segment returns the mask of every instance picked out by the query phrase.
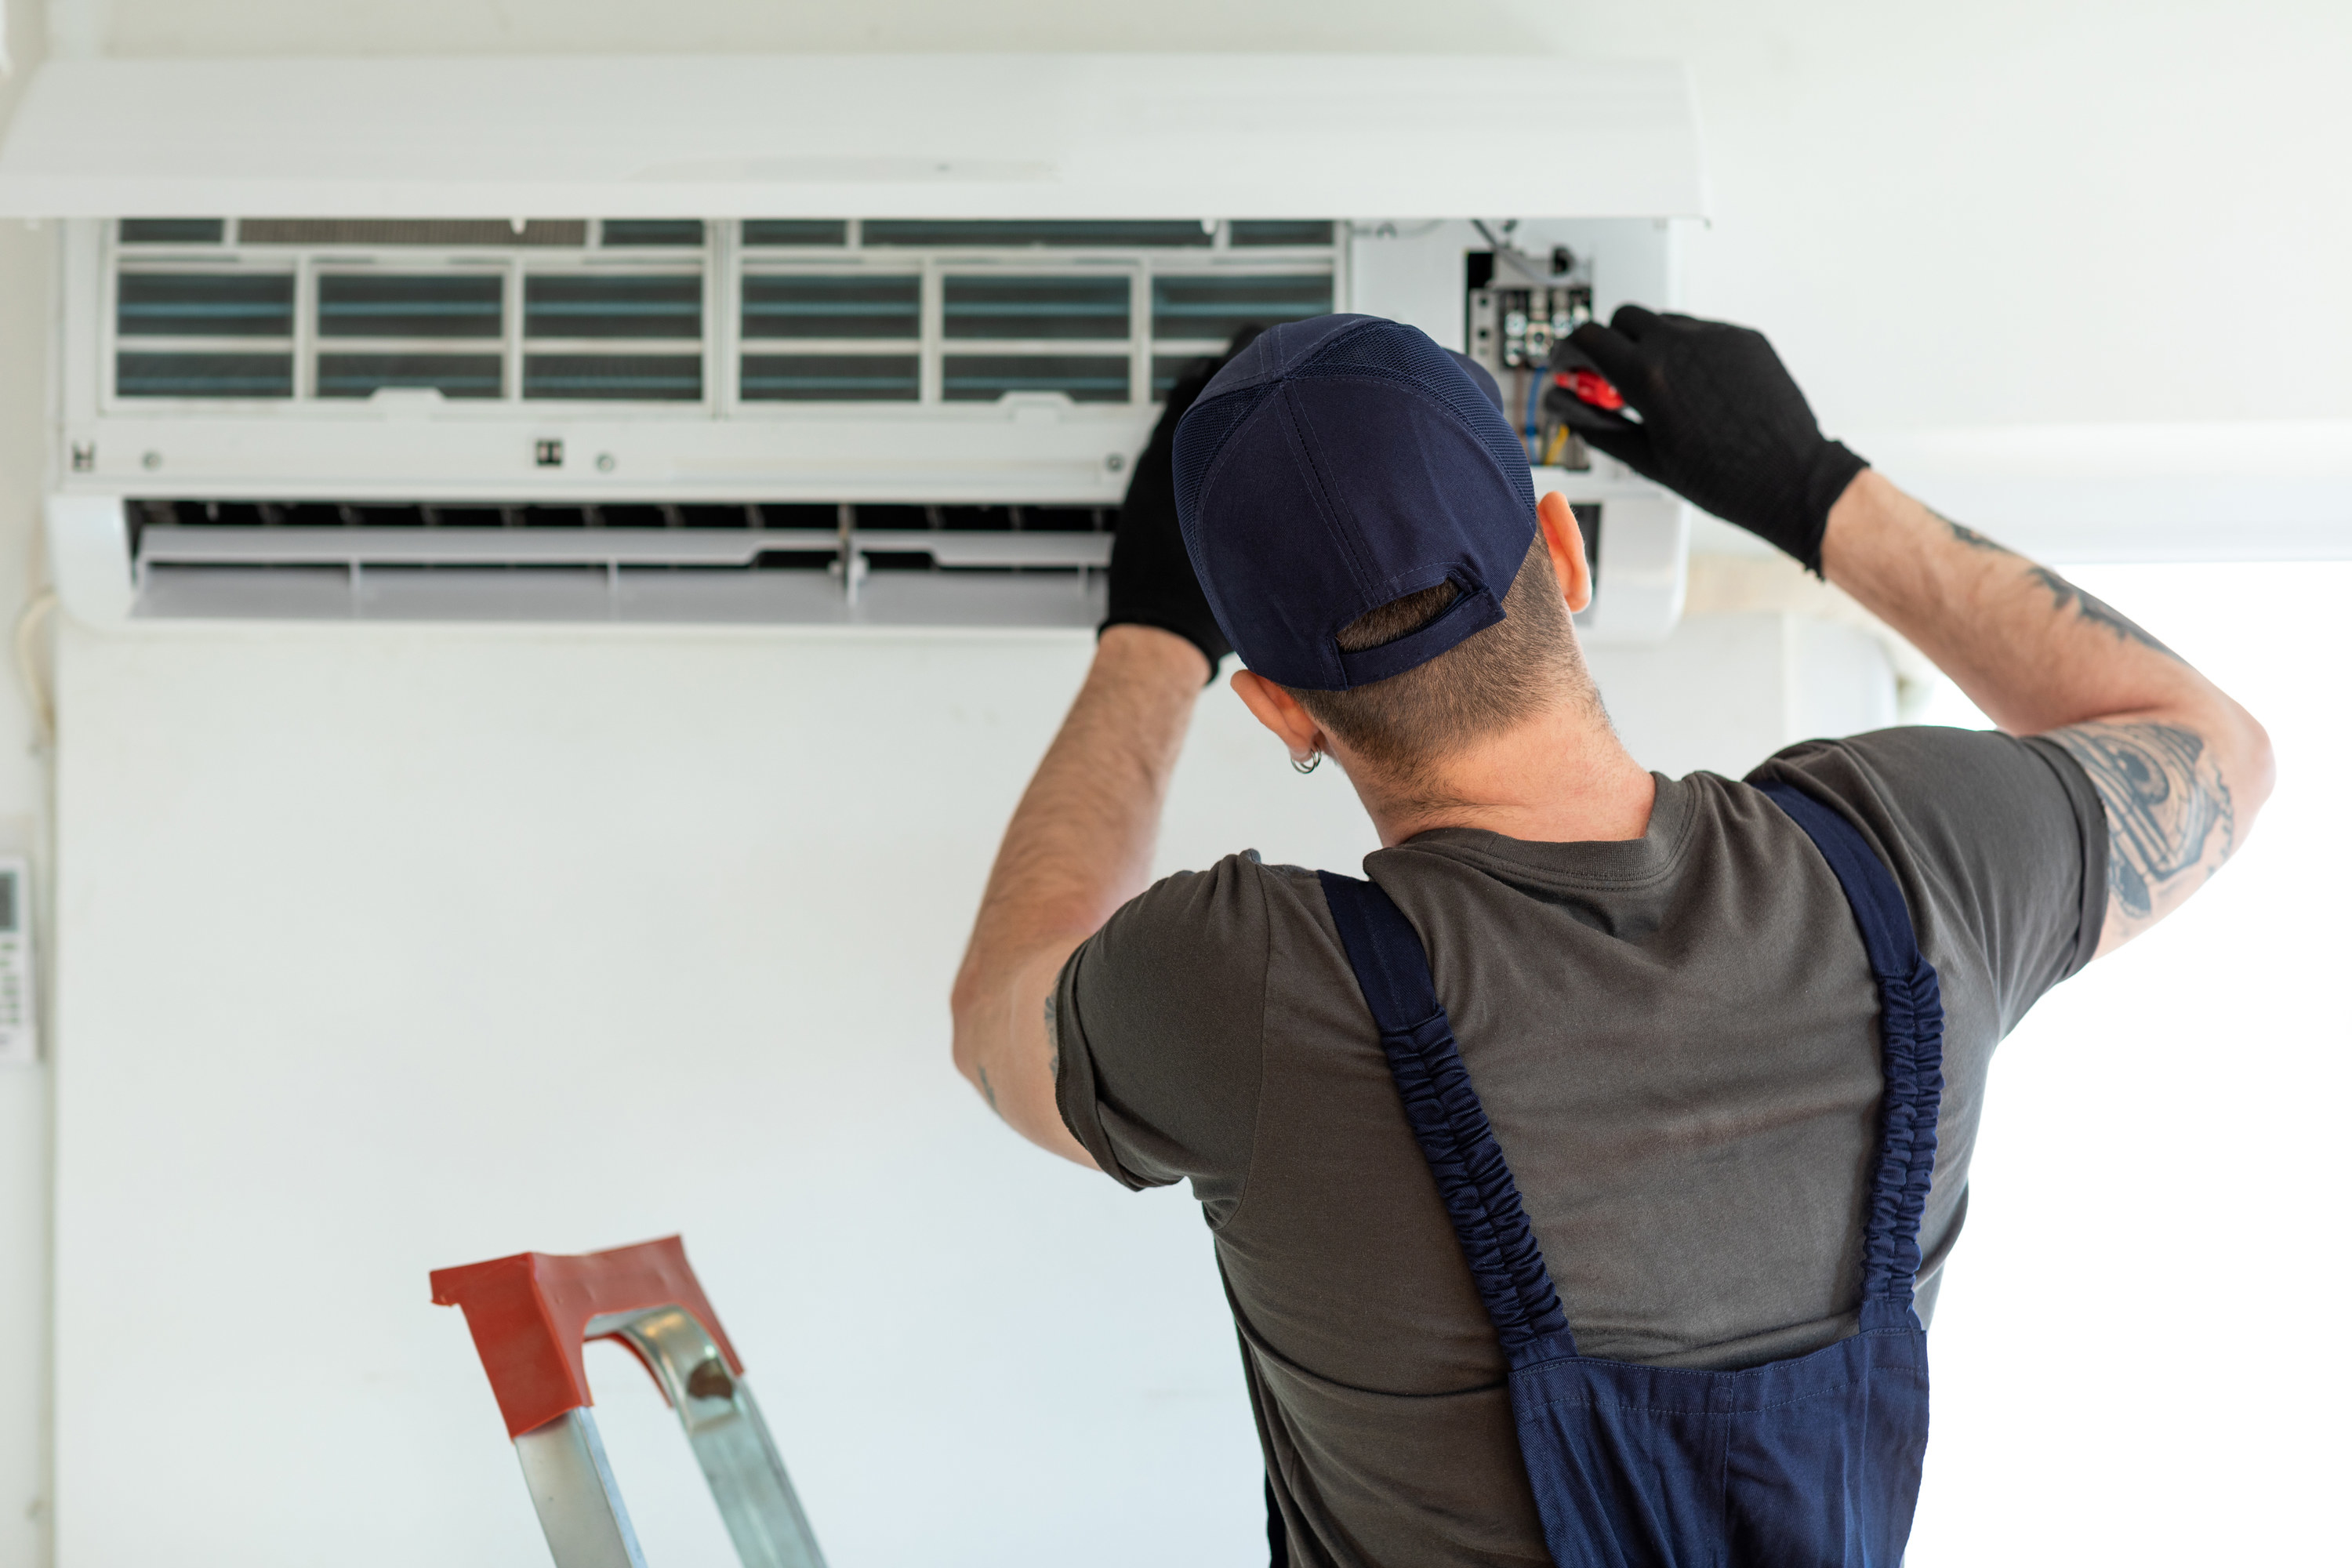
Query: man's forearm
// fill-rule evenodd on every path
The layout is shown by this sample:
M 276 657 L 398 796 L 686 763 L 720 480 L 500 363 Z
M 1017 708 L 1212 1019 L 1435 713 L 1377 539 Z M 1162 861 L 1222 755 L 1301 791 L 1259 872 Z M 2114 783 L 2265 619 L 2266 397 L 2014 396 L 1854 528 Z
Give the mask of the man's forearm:
M 2114 714 L 2158 710 L 2185 702 L 2229 700 L 2151 635 L 2058 574 L 1927 509 L 1872 469 L 1858 477 L 1832 511 L 1823 543 L 1824 574 L 1921 649 L 2004 730 L 2027 735 Z
M 1073 950 L 1147 884 L 1162 806 L 1189 721 L 1207 671 L 1202 652 L 1185 638 L 1148 626 L 1113 626 L 1104 632 L 1086 683 L 1013 815 L 989 881 L 952 997 L 956 1064 L 1005 1121 L 1034 1142 L 1082 1163 L 1093 1163 L 1061 1122 L 1052 1094 L 1055 1067 L 1045 1016 L 1060 967 Z
M 2004 730 L 2021 734 L 2049 733 L 2080 763 L 2105 805 L 2111 830 L 2111 896 L 2102 951 L 2109 951 L 2185 900 L 2227 858 L 2270 791 L 2272 766 L 2267 737 L 2243 709 L 2137 624 L 2056 574 L 1924 507 L 1872 470 L 1856 478 L 1831 512 L 1822 551 L 1824 574 L 1921 649 Z

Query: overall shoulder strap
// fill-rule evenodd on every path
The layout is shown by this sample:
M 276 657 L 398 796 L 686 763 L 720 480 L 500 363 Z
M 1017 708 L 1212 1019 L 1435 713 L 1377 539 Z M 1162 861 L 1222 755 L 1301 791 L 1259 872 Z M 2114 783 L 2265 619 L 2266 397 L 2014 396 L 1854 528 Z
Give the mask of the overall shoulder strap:
M 1923 956 L 1901 888 L 1859 831 L 1839 813 L 1787 784 L 1770 783 L 1757 786 L 1808 835 L 1835 875 L 1848 900 L 1880 992 L 1885 1082 L 1880 1143 L 1867 1216 L 1864 1267 L 1864 1300 L 1891 1302 L 1908 1311 L 1920 1261 L 1917 1233 L 1934 1170 L 1940 1097 L 1943 1015 L 1937 973 Z
M 1424 949 L 1412 926 L 1384 891 L 1370 882 L 1322 872 L 1318 875 L 1347 954 L 1378 1028 L 1406 1115 L 1432 1172 L 1506 1356 L 1513 1362 L 1576 1353 L 1566 1319 L 1512 1177 L 1459 1055 L 1448 1017 L 1436 998 Z

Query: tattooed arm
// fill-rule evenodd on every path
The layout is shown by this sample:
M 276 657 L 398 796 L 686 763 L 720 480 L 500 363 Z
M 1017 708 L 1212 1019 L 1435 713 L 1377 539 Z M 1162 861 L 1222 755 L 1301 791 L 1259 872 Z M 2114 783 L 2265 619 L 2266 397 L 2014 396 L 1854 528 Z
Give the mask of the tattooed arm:
M 2242 841 L 2273 784 L 2273 763 L 2267 734 L 2243 709 L 2131 620 L 2053 573 L 1930 510 L 1872 469 L 1856 478 L 1831 512 L 1822 552 L 1825 574 L 1927 654 L 1995 722 L 2014 734 L 2046 734 L 2079 761 L 2104 802 L 2110 832 L 2110 897 L 2099 952 L 2110 952 L 2167 914 L 2206 881 Z

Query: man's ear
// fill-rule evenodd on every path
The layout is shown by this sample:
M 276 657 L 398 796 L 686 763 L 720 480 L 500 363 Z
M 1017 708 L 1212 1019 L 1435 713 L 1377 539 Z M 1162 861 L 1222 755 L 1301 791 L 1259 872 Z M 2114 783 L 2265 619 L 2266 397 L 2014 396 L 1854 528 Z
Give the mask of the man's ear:
M 1318 726 L 1294 696 L 1282 687 L 1246 668 L 1236 671 L 1230 679 L 1231 686 L 1258 721 L 1283 742 L 1294 762 L 1305 763 L 1316 752 L 1328 750 Z
M 1544 494 L 1538 503 L 1538 516 L 1556 576 L 1570 613 L 1580 612 L 1591 603 L 1591 578 L 1583 539 L 1570 501 L 1557 490 Z

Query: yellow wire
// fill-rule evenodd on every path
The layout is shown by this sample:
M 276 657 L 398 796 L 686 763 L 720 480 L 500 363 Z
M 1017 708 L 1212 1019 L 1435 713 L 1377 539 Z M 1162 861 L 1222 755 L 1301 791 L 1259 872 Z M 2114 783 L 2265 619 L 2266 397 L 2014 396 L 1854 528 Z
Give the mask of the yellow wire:
M 1570 432 L 1566 425 L 1556 427 L 1545 458 L 1545 466 L 1550 466 L 1558 464 L 1563 456 Z

